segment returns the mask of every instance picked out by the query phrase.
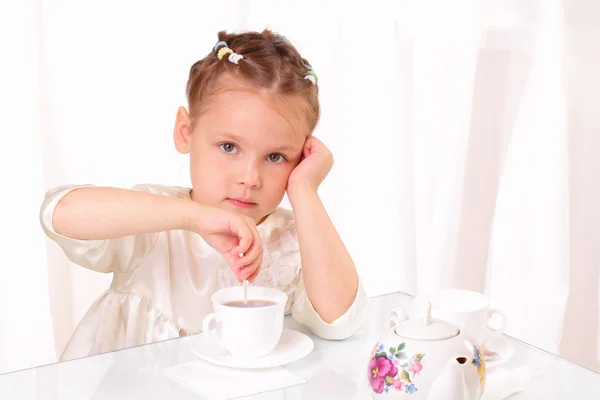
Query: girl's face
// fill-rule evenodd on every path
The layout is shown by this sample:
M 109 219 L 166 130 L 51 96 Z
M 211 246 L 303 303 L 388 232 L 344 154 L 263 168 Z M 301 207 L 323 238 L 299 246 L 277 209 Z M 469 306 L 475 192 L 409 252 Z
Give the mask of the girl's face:
M 199 116 L 192 132 L 189 115 L 183 107 L 179 109 L 174 135 L 175 144 L 180 153 L 190 153 L 190 168 L 192 187 L 192 198 L 199 203 L 222 208 L 251 217 L 258 224 L 280 204 L 285 192 L 289 175 L 300 161 L 303 148 L 308 132 L 306 126 L 294 112 L 294 100 L 288 100 L 285 105 L 274 103 L 258 93 L 237 90 L 222 93 L 212 99 L 206 111 Z

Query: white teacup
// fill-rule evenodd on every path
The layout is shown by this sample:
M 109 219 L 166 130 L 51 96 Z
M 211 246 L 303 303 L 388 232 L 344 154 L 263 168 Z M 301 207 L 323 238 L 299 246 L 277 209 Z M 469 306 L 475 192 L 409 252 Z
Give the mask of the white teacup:
M 446 289 L 438 292 L 431 297 L 432 313 L 432 317 L 438 319 L 444 320 L 451 323 L 468 332 L 472 338 L 476 341 L 478 346 L 483 346 L 501 336 L 507 322 L 505 314 L 496 308 L 491 308 L 489 299 L 484 295 L 480 293 L 472 291 L 455 289 Z M 494 316 L 498 316 L 499 322 L 496 326 L 490 326 L 494 331 L 488 337 L 484 339 L 486 326 L 490 325 L 490 321 Z
M 248 304 L 244 304 L 244 290 L 242 286 L 237 286 L 222 289 L 214 293 L 211 297 L 214 312 L 206 316 L 203 321 L 203 333 L 212 334 L 216 331 L 217 338 L 224 349 L 233 356 L 244 358 L 258 358 L 268 355 L 277 345 L 282 335 L 285 309 L 288 298 L 286 294 L 278 289 L 256 286 L 248 286 L 247 291 Z M 209 332 L 211 321 L 217 322 L 215 331 Z

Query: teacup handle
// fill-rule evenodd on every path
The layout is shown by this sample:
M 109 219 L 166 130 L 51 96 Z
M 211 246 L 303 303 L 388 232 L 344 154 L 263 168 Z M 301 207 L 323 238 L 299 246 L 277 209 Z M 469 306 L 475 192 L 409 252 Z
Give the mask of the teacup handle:
M 494 308 L 490 308 L 487 313 L 488 322 L 494 315 L 499 316 L 501 321 L 498 327 L 493 331 L 489 335 L 484 342 L 491 342 L 501 337 L 506 326 L 507 320 L 506 316 L 503 312 L 498 309 Z
M 408 315 L 406 311 L 402 308 L 394 308 L 390 313 L 388 319 L 388 324 L 387 329 L 389 330 L 394 328 L 402 322 L 408 319 Z
M 217 313 L 210 313 L 204 317 L 202 324 L 202 329 L 203 333 L 208 334 L 210 327 L 210 323 L 214 321 L 215 321 L 215 331 L 218 331 L 218 326 L 221 322 L 221 318 L 219 314 Z

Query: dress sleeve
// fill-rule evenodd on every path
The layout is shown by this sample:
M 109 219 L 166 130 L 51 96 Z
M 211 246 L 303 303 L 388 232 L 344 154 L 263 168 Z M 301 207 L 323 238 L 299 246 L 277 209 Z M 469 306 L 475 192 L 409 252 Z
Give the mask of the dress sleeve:
M 308 297 L 305 289 L 303 279 L 301 274 L 299 281 L 294 297 L 294 302 L 292 306 L 292 317 L 298 322 L 304 325 L 308 328 L 316 335 L 324 339 L 331 340 L 342 340 L 350 337 L 363 327 L 364 319 L 367 313 L 367 308 L 368 300 L 360 279 L 356 295 L 354 301 L 344 314 L 331 323 L 325 323 L 315 310 Z
M 54 230 L 52 221 L 55 208 L 62 198 L 74 190 L 86 187 L 92 187 L 92 185 L 68 185 L 55 188 L 47 192 L 39 212 L 40 222 L 45 233 L 49 238 L 60 246 L 70 261 L 83 267 L 100 273 L 123 272 L 128 272 L 136 267 L 150 251 L 156 242 L 158 233 L 142 234 L 103 240 L 80 240 L 67 237 L 58 233 Z M 136 190 L 150 190 L 149 185 L 139 185 L 132 188 Z

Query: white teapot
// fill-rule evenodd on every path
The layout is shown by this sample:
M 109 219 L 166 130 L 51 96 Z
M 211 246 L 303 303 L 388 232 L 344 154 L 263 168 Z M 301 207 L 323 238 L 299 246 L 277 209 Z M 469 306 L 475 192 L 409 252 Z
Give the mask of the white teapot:
M 415 318 L 408 319 L 407 313 L 402 309 L 394 309 L 389 316 L 388 332 L 384 338 L 376 343 L 369 358 L 367 373 L 373 399 L 458 400 L 479 400 L 483 392 L 485 384 L 485 364 L 478 347 L 468 334 L 448 322 L 431 318 L 431 305 L 428 301 L 424 311 Z

